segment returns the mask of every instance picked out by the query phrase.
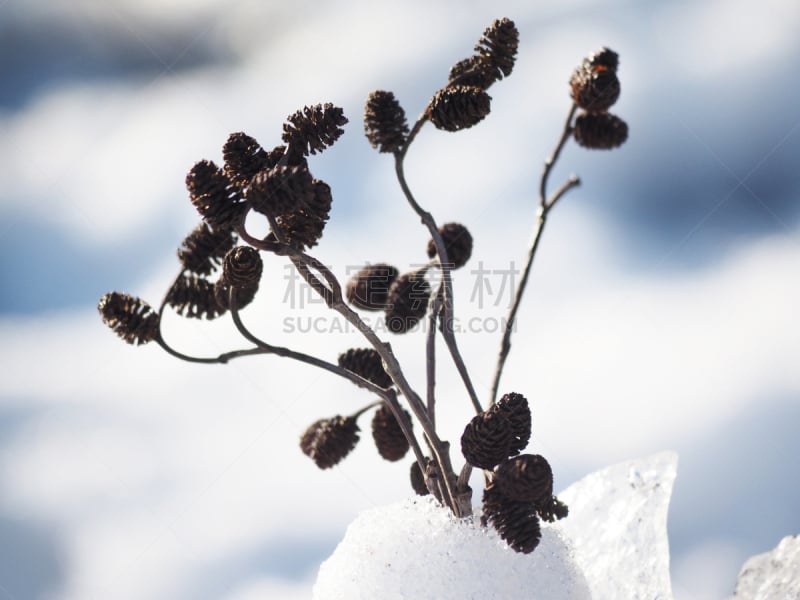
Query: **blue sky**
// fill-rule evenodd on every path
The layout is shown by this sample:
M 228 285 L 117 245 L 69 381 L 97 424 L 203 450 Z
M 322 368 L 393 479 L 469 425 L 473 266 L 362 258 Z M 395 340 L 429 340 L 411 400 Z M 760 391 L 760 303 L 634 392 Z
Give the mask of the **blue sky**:
M 630 139 L 619 151 L 594 153 L 568 145 L 551 181 L 577 172 L 584 182 L 554 210 L 544 238 L 504 382 L 534 403 L 534 450 L 552 459 L 559 488 L 606 464 L 671 448 L 681 455 L 670 519 L 673 583 L 677 598 L 718 598 L 730 593 L 740 562 L 800 530 L 800 491 L 794 479 L 798 401 L 800 222 L 800 84 L 790 77 L 799 49 L 800 8 L 775 0 L 756 10 L 748 2 L 571 2 L 536 8 L 521 2 L 409 4 L 400 11 L 390 5 L 234 2 L 8 2 L 0 5 L 0 276 L 0 366 L 0 478 L 1 584 L 10 598 L 93 598 L 120 584 L 132 598 L 248 598 L 254 589 L 305 598 L 316 569 L 358 510 L 404 496 L 406 465 L 383 465 L 364 447 L 333 473 L 318 474 L 295 449 L 298 433 L 319 416 L 352 410 L 370 400 L 339 382 L 289 363 L 251 360 L 223 368 L 186 366 L 152 348 L 127 348 L 105 329 L 94 311 L 98 297 L 115 288 L 158 302 L 177 269 L 174 251 L 197 219 L 183 186 L 186 170 L 199 158 L 221 159 L 220 146 L 231 131 L 245 130 L 270 148 L 279 142 L 283 119 L 303 105 L 329 101 L 343 107 L 351 122 L 337 145 L 311 162 L 313 173 L 333 186 L 334 212 L 317 254 L 339 274 L 370 260 L 409 265 L 422 260 L 426 238 L 395 185 L 390 158 L 376 154 L 364 139 L 359 112 L 372 89 L 392 89 L 411 118 L 420 113 L 455 61 L 467 56 L 485 26 L 500 15 L 514 19 L 521 32 L 520 56 L 512 76 L 492 87 L 493 112 L 481 126 L 454 135 L 425 128 L 408 157 L 407 172 L 416 195 L 440 222 L 462 221 L 477 239 L 473 260 L 498 272 L 522 261 L 533 220 L 533 189 L 569 106 L 566 80 L 583 55 L 605 44 L 620 52 L 622 96 L 613 110 L 630 124 Z M 327 332 L 297 338 L 285 332 L 285 319 L 329 318 L 321 308 L 283 305 L 287 283 L 281 262 L 269 259 L 273 284 L 247 316 L 269 337 L 332 358 L 359 339 Z M 225 324 L 188 325 L 170 321 L 176 344 L 205 353 L 242 345 Z M 484 329 L 460 340 L 480 391 L 488 388 L 498 336 Z M 454 377 L 441 373 L 442 411 L 453 440 L 470 413 Z M 503 316 L 504 301 L 477 307 L 474 274 L 465 269 L 456 280 L 457 308 L 485 319 Z M 418 338 L 395 341 L 416 380 L 422 375 Z

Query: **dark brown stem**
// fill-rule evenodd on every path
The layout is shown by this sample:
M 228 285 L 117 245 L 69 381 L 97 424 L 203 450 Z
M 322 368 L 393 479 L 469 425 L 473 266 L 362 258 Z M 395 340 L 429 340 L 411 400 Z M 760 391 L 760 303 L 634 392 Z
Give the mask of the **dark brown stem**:
M 445 245 L 433 216 L 419 205 L 409 187 L 404 172 L 404 159 L 411 144 L 425 123 L 428 119 L 427 111 L 420 116 L 410 132 L 403 146 L 395 155 L 395 171 L 400 186 L 409 204 L 429 231 L 437 251 L 438 262 L 442 275 L 443 306 L 442 333 L 453 361 L 464 383 L 473 405 L 478 414 L 482 411 L 481 405 L 458 347 L 452 326 L 454 321 L 453 294 L 452 287 L 451 268 Z
M 428 439 L 435 459 L 442 469 L 444 482 L 448 492 L 444 501 L 458 517 L 470 514 L 463 514 L 456 501 L 454 486 L 454 473 L 446 447 L 446 443 L 439 439 L 428 416 L 427 409 L 419 396 L 410 386 L 389 344 L 382 341 L 372 329 L 344 301 L 341 286 L 334 274 L 322 263 L 317 259 L 289 246 L 282 237 L 279 229 L 275 226 L 274 219 L 270 219 L 274 234 L 281 247 L 276 249 L 270 246 L 270 251 L 288 256 L 306 282 L 324 299 L 330 308 L 338 312 L 362 334 L 379 354 L 389 375 L 407 400 L 409 405 Z M 410 443 L 416 444 L 415 438 L 410 429 L 410 424 L 404 423 L 406 417 L 397 402 L 393 403 L 387 400 L 395 417 L 401 425 Z M 243 225 L 239 229 L 243 238 L 257 248 L 262 248 L 264 241 L 246 235 Z M 424 467 L 424 458 L 418 447 L 414 449 L 420 468 Z M 325 284 L 310 270 L 312 269 L 325 279 Z
M 569 112 L 560 138 L 554 150 L 545 162 L 544 169 L 541 177 L 539 191 L 539 204 L 534 232 L 529 246 L 526 264 L 519 284 L 515 292 L 514 300 L 504 327 L 504 331 L 490 394 L 490 404 L 495 404 L 497 397 L 501 377 L 511 346 L 511 337 L 516 321 L 516 316 L 527 285 L 533 263 L 546 222 L 549 211 L 554 207 L 556 203 L 566 192 L 580 184 L 580 179 L 573 175 L 555 191 L 552 197 L 547 198 L 547 183 L 550 173 L 572 132 L 572 121 L 578 106 L 574 103 Z
M 441 284 L 439 289 L 434 296 L 429 309 L 428 328 L 426 346 L 426 371 L 427 393 L 427 407 L 428 415 L 432 425 L 435 427 L 435 380 L 436 376 L 435 359 L 435 347 L 437 320 L 440 316 L 442 300 L 442 295 Z

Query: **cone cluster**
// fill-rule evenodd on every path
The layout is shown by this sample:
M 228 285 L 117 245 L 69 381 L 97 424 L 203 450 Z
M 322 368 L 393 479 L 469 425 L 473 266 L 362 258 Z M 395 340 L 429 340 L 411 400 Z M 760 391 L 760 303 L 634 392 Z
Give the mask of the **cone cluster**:
M 583 110 L 576 118 L 573 128 L 573 137 L 579 145 L 588 149 L 612 149 L 620 146 L 626 141 L 628 133 L 627 124 L 620 118 L 607 112 L 619 97 L 621 88 L 617 73 L 619 62 L 617 53 L 607 48 L 603 48 L 584 59 L 581 64 L 573 73 L 570 79 L 570 93 L 575 104 Z

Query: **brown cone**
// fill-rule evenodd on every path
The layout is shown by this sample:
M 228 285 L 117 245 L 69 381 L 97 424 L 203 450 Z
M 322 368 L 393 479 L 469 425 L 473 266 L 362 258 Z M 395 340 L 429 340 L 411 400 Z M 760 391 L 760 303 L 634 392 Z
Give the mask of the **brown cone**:
M 337 464 L 349 454 L 355 446 L 359 439 L 359 428 L 354 417 L 337 416 L 332 418 L 319 420 L 312 424 L 303 434 L 300 441 L 300 446 L 304 454 L 310 457 L 320 469 L 327 469 Z
M 508 458 L 513 437 L 513 432 L 509 421 L 501 415 L 490 411 L 486 411 L 474 417 L 466 427 L 461 438 L 461 444 L 462 454 L 469 463 L 476 467 L 484 469 L 491 469 Z
M 149 342 L 157 337 L 159 329 L 159 314 L 153 310 L 151 306 L 139 298 L 118 292 L 110 292 L 101 297 L 98 304 L 98 309 L 104 323 L 114 331 L 121 339 L 130 344 L 141 345 Z
M 388 461 L 393 462 L 400 460 L 406 455 L 410 447 L 409 443 L 392 411 L 387 406 L 383 405 L 375 412 L 372 422 L 372 432 L 373 438 L 379 453 L 382 457 Z M 409 423 L 411 423 L 410 414 L 404 410 L 406 416 Z

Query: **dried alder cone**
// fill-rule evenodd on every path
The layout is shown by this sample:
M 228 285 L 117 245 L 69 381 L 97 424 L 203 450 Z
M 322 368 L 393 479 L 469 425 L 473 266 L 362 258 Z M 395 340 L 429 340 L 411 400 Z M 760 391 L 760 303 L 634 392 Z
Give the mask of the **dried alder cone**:
M 336 416 L 332 418 L 318 420 L 309 427 L 301 437 L 300 446 L 304 454 L 310 457 L 320 469 L 327 469 L 336 465 L 352 451 L 359 439 L 359 428 L 354 417 Z
M 159 326 L 159 317 L 149 304 L 139 298 L 117 292 L 111 292 L 102 296 L 98 304 L 98 308 L 104 323 L 110 327 L 115 333 L 127 343 L 139 345 L 150 342 L 158 336 Z
M 390 332 L 397 333 L 406 333 L 413 328 L 426 313 L 431 291 L 430 286 L 422 273 L 412 272 L 397 277 L 390 287 L 387 297 L 387 308 L 385 314 L 385 322 Z
M 452 269 L 456 269 L 465 265 L 471 256 L 473 245 L 473 239 L 467 228 L 460 224 L 456 223 L 448 223 L 439 228 L 439 233 L 443 240 L 448 261 Z M 437 255 L 437 250 L 433 239 L 429 239 L 427 246 L 427 253 L 430 259 Z
M 258 250 L 249 246 L 240 246 L 230 250 L 224 258 L 222 278 L 226 284 L 237 289 L 246 288 L 257 286 L 260 280 L 263 268 L 263 262 L 259 254 Z
M 303 155 L 315 154 L 332 145 L 344 132 L 342 128 L 348 121 L 341 108 L 335 107 L 331 102 L 310 107 L 306 106 L 303 110 L 290 115 L 283 127 L 283 141 L 289 145 L 293 152 L 298 152 Z
M 246 205 L 243 200 L 239 191 L 224 171 L 211 161 L 201 160 L 192 167 L 186 178 L 186 185 L 190 195 L 190 200 L 204 220 L 213 228 L 235 228 L 240 222 L 246 209 Z
M 188 271 L 197 275 L 209 275 L 216 269 L 226 254 L 236 243 L 236 237 L 232 229 L 226 228 L 212 229 L 206 222 L 201 222 L 184 240 L 178 251 L 178 257 L 183 267 Z
M 352 372 L 382 388 L 390 388 L 393 384 L 392 379 L 384 369 L 382 360 L 377 351 L 372 348 L 353 348 L 339 355 L 338 360 L 339 366 Z
M 406 455 L 410 448 L 409 443 L 392 411 L 384 404 L 375 412 L 372 422 L 372 431 L 373 439 L 380 455 L 388 461 L 393 462 L 400 460 Z M 411 423 L 410 414 L 404 410 L 407 422 Z
M 613 149 L 619 147 L 626 141 L 628 134 L 628 128 L 626 123 L 618 117 L 609 113 L 584 113 L 577 116 L 574 127 L 573 134 L 576 142 L 583 147 L 590 149 Z
M 453 132 L 472 127 L 484 119 L 490 112 L 491 97 L 480 87 L 460 85 L 459 86 L 447 87 L 436 92 L 428 107 L 428 112 L 431 122 L 439 129 Z
M 392 92 L 379 90 L 372 92 L 367 99 L 364 116 L 365 133 L 371 145 L 383 153 L 390 153 L 398 151 L 403 145 L 409 132 L 405 113 Z
M 205 278 L 192 275 L 185 275 L 178 277 L 166 295 L 166 303 L 175 309 L 178 314 L 188 318 L 213 320 L 225 313 L 227 309 L 219 305 L 215 293 L 215 285 Z
M 397 277 L 399 273 L 398 269 L 385 263 L 378 263 L 373 265 L 369 265 L 360 270 L 349 279 L 346 288 L 346 296 L 349 303 L 354 306 L 361 309 L 375 311 L 386 310 L 388 292 L 391 285 Z

